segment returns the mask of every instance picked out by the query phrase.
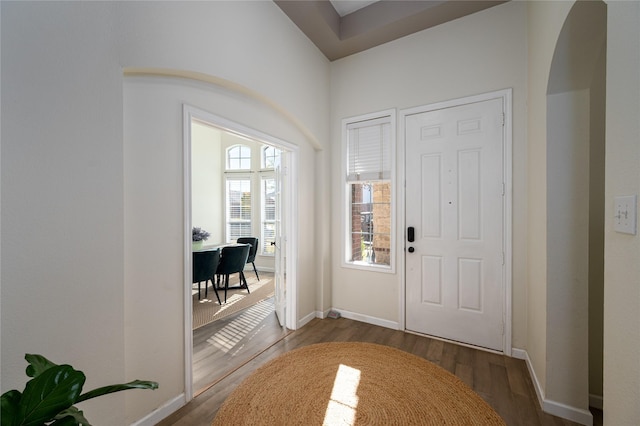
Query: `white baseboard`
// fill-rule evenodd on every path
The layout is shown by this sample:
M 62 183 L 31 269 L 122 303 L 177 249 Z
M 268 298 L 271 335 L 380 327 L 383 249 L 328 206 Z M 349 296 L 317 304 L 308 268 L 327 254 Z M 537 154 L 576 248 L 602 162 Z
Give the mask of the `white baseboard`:
M 586 426 L 593 426 L 593 416 L 589 410 L 580 409 L 547 399 L 543 407 L 543 411 L 550 414 L 567 419 Z
M 601 410 L 603 410 L 603 396 L 601 395 L 590 394 L 589 397 L 589 406 Z
M 516 348 L 512 348 L 512 357 L 518 359 L 526 360 L 528 357 L 528 355 L 526 351 L 521 349 Z
M 526 350 L 512 348 L 512 357 L 525 360 L 529 372 L 541 407 L 544 412 L 587 426 L 593 426 L 593 417 L 590 411 L 574 407 L 545 398 L 545 393 L 536 374 L 528 354 Z
M 328 315 L 331 310 L 332 309 L 328 309 L 324 311 L 316 311 L 315 313 L 315 317 L 320 319 L 324 319 L 328 317 Z
M 301 319 L 297 321 L 297 329 L 301 328 L 302 327 L 308 323 L 313 319 L 317 317 L 317 315 L 315 311 L 313 311 Z
M 516 348 L 512 348 L 512 356 L 515 358 L 524 360 L 528 369 L 530 375 L 534 386 L 540 407 L 544 409 L 544 392 L 533 367 L 530 359 L 528 354 L 526 350 Z
M 132 426 L 151 426 L 155 425 L 179 409 L 186 404 L 185 398 L 185 394 L 183 393 L 168 401 L 160 407 L 150 413 L 141 419 L 133 423 L 132 422 Z
M 367 323 L 379 326 L 396 330 L 400 330 L 399 323 L 395 321 L 391 321 L 379 318 L 352 312 L 338 309 L 333 309 L 341 314 L 341 316 L 345 318 Z

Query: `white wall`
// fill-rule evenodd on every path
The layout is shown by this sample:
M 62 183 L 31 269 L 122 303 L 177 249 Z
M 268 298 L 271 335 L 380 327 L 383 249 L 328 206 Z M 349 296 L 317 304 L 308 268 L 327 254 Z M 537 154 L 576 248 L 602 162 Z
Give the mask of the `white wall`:
M 124 86 L 124 120 L 125 234 L 125 280 L 124 284 L 126 369 L 127 377 L 143 377 L 160 382 L 160 388 L 151 395 L 133 392 L 127 395 L 126 410 L 139 415 L 128 420 L 134 420 L 184 391 L 184 343 L 184 313 L 183 232 L 182 131 L 181 98 L 184 92 L 178 87 L 173 87 L 173 91 L 149 84 L 139 84 L 126 78 Z
M 597 62 L 593 80 L 590 90 L 590 159 L 589 169 L 590 173 L 589 214 L 589 348 L 589 394 L 597 401 L 603 396 L 603 345 L 604 323 L 604 275 L 605 183 L 605 166 L 606 152 L 605 145 L 606 115 L 606 39 Z
M 114 21 L 114 5 L 103 1 L 86 7 L 77 3 L 51 3 L 1 2 L 2 110 L 2 263 L 1 280 L 2 390 L 23 389 L 26 381 L 24 353 L 40 353 L 57 363 L 68 363 L 88 374 L 85 390 L 125 380 L 124 313 L 124 260 L 122 78 L 112 25 Z M 123 396 L 113 395 L 83 405 L 90 419 L 112 424 L 124 424 Z
M 526 293 L 527 326 L 526 349 L 540 386 L 543 390 L 546 385 L 547 319 L 547 149 L 547 89 L 550 70 L 558 36 L 572 6 L 572 2 L 527 2 L 528 89 L 527 120 L 527 192 L 528 196 L 527 229 L 527 259 L 528 271 Z
M 275 4 L 268 1 L 228 1 L 183 2 L 179 1 L 153 2 L 122 2 L 118 8 L 118 31 L 120 63 L 124 67 L 152 67 L 195 71 L 225 79 L 253 90 L 280 106 L 301 121 L 323 147 L 327 140 L 328 98 L 327 88 L 329 82 L 328 61 Z M 272 127 L 259 116 L 260 121 L 256 125 L 269 131 Z
M 547 191 L 547 311 L 546 398 L 588 411 L 588 313 L 589 253 L 589 154 L 590 148 L 589 121 L 589 89 L 548 95 L 547 140 L 547 177 L 549 184 Z
M 340 195 L 341 134 L 339 125 L 342 118 L 393 108 L 400 109 L 513 87 L 513 176 L 514 193 L 513 217 L 514 221 L 513 246 L 513 346 L 526 347 L 526 223 L 527 212 L 526 201 L 526 75 L 526 4 L 519 2 L 510 2 L 412 35 L 332 63 L 332 177 L 332 219 L 333 307 L 396 323 L 400 321 L 399 315 L 400 274 L 375 273 L 343 268 L 341 264 Z M 395 212 L 398 218 L 403 215 L 404 207 L 398 205 Z M 398 237 L 401 241 L 405 231 L 398 228 Z M 396 252 L 397 262 L 403 253 Z
M 621 195 L 640 194 L 640 3 L 610 1 L 608 5 L 607 72 L 606 173 L 605 229 L 604 360 L 604 424 L 629 426 L 638 424 L 640 417 L 640 336 L 639 330 L 640 313 L 640 237 L 613 232 L 614 196 Z
M 315 231 L 315 146 L 326 144 L 328 124 L 328 62 L 272 2 L 48 2 L 44 3 L 2 2 L 2 229 L 2 391 L 24 384 L 24 352 L 40 352 L 83 369 L 89 377 L 87 387 L 138 378 L 160 381 L 158 391 L 131 391 L 83 405 L 89 418 L 98 424 L 126 424 L 136 420 L 184 392 L 182 270 L 183 219 L 182 202 L 182 105 L 184 101 L 300 146 L 300 238 L 312 242 Z M 184 80 L 130 79 L 123 83 L 123 70 L 132 67 L 156 67 L 193 71 L 226 80 L 248 90 L 233 93 L 221 87 Z M 306 244 L 298 252 L 299 290 L 299 318 L 313 312 L 316 306 L 315 244 Z
M 224 202 L 223 183 L 224 157 L 221 150 L 221 133 L 218 129 L 195 121 L 192 125 L 192 143 L 191 147 L 192 157 L 192 225 L 200 227 L 210 233 L 207 243 L 222 243 L 224 238 Z

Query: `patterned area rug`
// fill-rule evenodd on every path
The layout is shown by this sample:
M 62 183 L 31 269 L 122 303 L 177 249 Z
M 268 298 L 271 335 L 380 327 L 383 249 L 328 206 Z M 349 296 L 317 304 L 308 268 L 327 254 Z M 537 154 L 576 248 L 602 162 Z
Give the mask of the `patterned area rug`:
M 260 367 L 240 384 L 224 402 L 213 421 L 213 425 L 439 425 L 506 425 L 501 417 L 476 393 L 462 381 L 446 370 L 424 359 L 388 346 L 355 342 L 335 342 L 310 345 L 286 353 Z
M 205 297 L 204 283 L 201 284 L 201 299 L 198 301 L 198 293 L 197 284 L 193 284 L 193 329 L 196 329 L 216 320 L 223 318 L 255 304 L 274 295 L 274 281 L 272 273 L 259 272 L 260 276 L 260 282 L 256 279 L 255 274 L 251 271 L 247 271 L 245 274 L 249 287 L 250 292 L 248 295 L 246 289 L 229 290 L 227 296 L 227 303 L 224 302 L 224 289 L 218 291 L 220 298 L 223 302 L 221 307 L 219 304 L 209 281 L 208 297 Z M 230 286 L 238 286 L 238 274 L 230 277 Z

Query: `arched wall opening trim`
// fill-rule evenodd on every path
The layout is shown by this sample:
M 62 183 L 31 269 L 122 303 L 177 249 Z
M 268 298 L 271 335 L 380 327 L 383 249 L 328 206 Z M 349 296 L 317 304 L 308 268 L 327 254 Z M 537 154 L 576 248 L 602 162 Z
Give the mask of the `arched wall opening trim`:
M 255 100 L 269 107 L 281 115 L 302 133 L 316 151 L 323 149 L 321 144 L 309 129 L 296 117 L 286 109 L 269 98 L 254 90 L 242 85 L 226 79 L 199 72 L 183 70 L 160 68 L 134 67 L 130 67 L 123 70 L 124 76 L 145 76 L 168 77 L 187 79 L 222 87 L 233 92 L 238 93 Z

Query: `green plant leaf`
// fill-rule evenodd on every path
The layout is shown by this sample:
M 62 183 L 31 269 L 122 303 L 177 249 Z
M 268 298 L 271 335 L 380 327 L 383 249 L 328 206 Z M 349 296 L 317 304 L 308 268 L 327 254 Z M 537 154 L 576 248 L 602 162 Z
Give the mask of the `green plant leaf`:
M 73 405 L 67 409 L 59 413 L 56 417 L 56 421 L 51 424 L 51 426 L 91 426 L 88 420 L 84 417 L 84 413 Z
M 48 368 L 29 381 L 26 386 L 21 399 L 19 416 L 21 425 L 30 426 L 40 426 L 44 423 L 52 420 L 59 412 L 73 406 L 81 392 L 86 378 L 84 374 L 68 365 L 61 365 Z
M 15 390 L 11 390 L 4 393 L 0 398 L 1 410 L 1 414 L 0 423 L 4 426 L 13 426 L 17 425 L 20 403 L 22 395 L 19 391 Z
M 35 377 L 40 374 L 44 371 L 48 369 L 57 365 L 41 355 L 35 354 L 25 354 L 25 358 L 29 364 L 26 369 L 26 375 L 29 377 Z
M 78 422 L 75 418 L 68 416 L 61 419 L 57 420 L 52 423 L 49 424 L 49 426 L 76 426 L 85 425 L 85 424 Z
M 16 390 L 8 391 L 1 396 L 1 422 L 2 426 L 80 426 L 91 426 L 82 411 L 78 410 L 73 404 L 102 395 L 129 389 L 158 389 L 158 382 L 137 380 L 122 384 L 100 387 L 82 395 L 82 388 L 86 380 L 84 373 L 68 365 L 58 365 L 37 354 L 26 354 L 25 358 L 29 364 L 26 370 L 26 375 L 33 378 L 27 382 L 23 394 Z
M 157 382 L 149 381 L 136 380 L 123 384 L 118 384 L 101 387 L 90 391 L 84 394 L 80 395 L 76 402 L 79 402 L 99 396 L 124 390 L 131 389 L 157 389 L 159 385 Z

